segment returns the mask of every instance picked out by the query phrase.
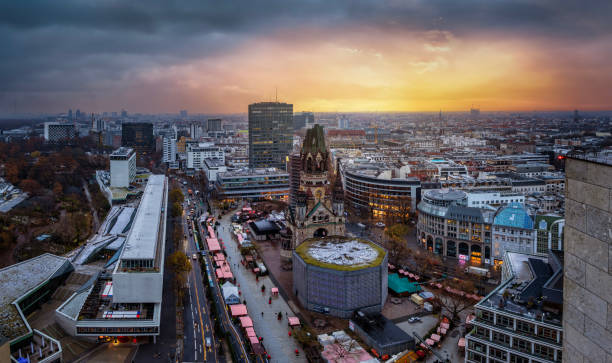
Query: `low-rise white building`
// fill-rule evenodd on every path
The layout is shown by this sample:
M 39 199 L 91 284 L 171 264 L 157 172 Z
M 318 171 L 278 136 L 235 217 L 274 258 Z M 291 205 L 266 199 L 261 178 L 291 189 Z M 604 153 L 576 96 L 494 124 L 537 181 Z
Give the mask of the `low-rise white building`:
M 225 154 L 222 148 L 216 146 L 212 143 L 189 143 L 186 148 L 187 160 L 187 169 L 203 170 L 204 164 L 204 159 L 212 158 L 219 159 L 224 163 L 225 161 Z
M 217 180 L 217 176 L 219 173 L 223 173 L 227 171 L 227 167 L 225 165 L 222 160 L 218 159 L 208 158 L 204 160 L 204 164 L 203 169 L 210 184 L 214 184 Z
M 111 177 L 110 186 L 120 188 L 128 188 L 133 181 L 136 175 L 136 154 L 132 148 L 121 147 L 113 152 L 110 156 L 110 173 Z
M 467 193 L 468 203 L 468 207 L 474 207 L 481 208 L 488 205 L 494 206 L 498 206 L 513 203 L 525 203 L 525 196 L 519 193 L 492 192 L 488 191 L 472 191 Z
M 111 336 L 154 336 L 154 341 L 160 330 L 163 283 L 168 183 L 165 175 L 151 175 L 149 179 L 123 248 L 111 274 L 102 272 L 95 281 L 74 294 L 56 310 L 56 319 L 63 329 L 71 335 L 88 337 Z

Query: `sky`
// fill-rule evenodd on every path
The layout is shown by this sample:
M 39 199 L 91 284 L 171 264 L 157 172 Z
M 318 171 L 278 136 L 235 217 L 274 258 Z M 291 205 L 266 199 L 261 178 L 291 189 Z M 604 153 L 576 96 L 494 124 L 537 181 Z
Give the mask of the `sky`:
M 70 108 L 97 112 L 127 110 L 131 112 L 164 113 L 187 109 L 191 113 L 227 113 L 246 112 L 248 103 L 276 100 L 293 103 L 295 111 L 336 112 L 385 111 L 466 111 L 473 105 L 485 111 L 542 110 L 612 110 L 612 0 L 537 0 L 468 0 L 288 1 L 189 1 L 100 1 L 83 0 L 37 1 L 0 1 L 0 112 L 65 112 Z

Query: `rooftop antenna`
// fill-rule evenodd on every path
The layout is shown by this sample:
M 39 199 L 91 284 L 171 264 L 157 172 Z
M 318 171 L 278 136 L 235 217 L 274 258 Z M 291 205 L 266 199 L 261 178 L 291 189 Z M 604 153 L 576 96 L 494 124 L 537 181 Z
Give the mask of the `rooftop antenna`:
M 276 87 L 275 85 L 275 102 L 278 102 L 277 85 Z

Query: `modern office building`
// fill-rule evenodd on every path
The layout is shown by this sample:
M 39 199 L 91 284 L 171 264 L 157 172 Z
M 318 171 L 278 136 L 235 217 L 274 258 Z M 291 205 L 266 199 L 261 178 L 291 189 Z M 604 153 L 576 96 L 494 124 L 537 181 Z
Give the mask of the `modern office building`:
M 368 162 L 352 164 L 341 163 L 341 172 L 343 179 L 347 207 L 360 214 L 366 213 L 376 218 L 394 217 L 395 216 L 403 218 L 415 214 L 418 201 L 420 200 L 421 186 L 419 179 L 406 176 L 409 166 L 404 166 L 399 168 L 382 163 L 375 163 Z
M 306 127 L 310 128 L 311 127 L 315 124 L 315 120 L 314 113 L 310 112 L 298 112 L 293 115 L 293 128 L 294 130 L 298 130 Z
M 202 127 L 200 124 L 196 123 L 191 123 L 189 126 L 189 135 L 192 139 L 197 140 L 201 137 L 203 136 L 203 132 Z
M 293 144 L 293 105 L 291 104 L 276 102 L 262 102 L 249 105 L 248 110 L 249 140 L 249 168 L 266 168 L 273 167 L 281 169 L 286 169 L 286 159 L 291 151 Z
M 225 161 L 225 154 L 222 148 L 216 146 L 212 143 L 186 143 L 187 169 L 202 170 L 204 167 L 204 159 L 217 159 L 224 163 Z
M 503 257 L 506 252 L 516 252 L 528 254 L 534 254 L 536 251 L 536 233 L 534 229 L 534 221 L 523 204 L 519 203 L 509 203 L 511 204 L 498 209 L 495 215 L 492 228 L 493 232 L 493 256 L 494 262 L 502 261 Z
M 476 317 L 472 322 L 474 327 L 466 337 L 466 353 L 465 362 L 484 363 L 488 362 L 497 363 L 507 362 L 520 363 L 542 363 L 579 362 L 568 358 L 567 353 L 563 349 L 563 342 L 573 339 L 563 330 L 562 317 L 567 315 L 563 302 L 563 268 L 564 261 L 562 253 L 551 251 L 547 257 L 510 252 L 504 255 L 502 271 L 502 283 L 475 306 Z
M 50 142 L 56 142 L 69 140 L 74 139 L 77 135 L 75 124 L 71 123 L 55 122 L 44 122 L 44 137 L 45 141 Z
M 138 123 L 135 122 L 131 123 L 122 123 L 122 146 L 129 147 L 141 155 L 152 153 L 155 149 L 155 139 L 153 136 L 153 127 L 152 123 Z
M 293 251 L 293 293 L 306 309 L 343 318 L 349 318 L 357 309 L 369 313 L 380 313 L 387 297 L 387 253 L 384 249 L 370 241 L 354 238 L 337 236 L 307 239 Z
M 612 198 L 612 158 L 586 158 L 568 157 L 566 161 L 567 184 L 564 242 L 564 250 L 565 266 L 563 303 L 564 307 L 563 324 L 564 333 L 563 352 L 566 362 L 612 362 L 612 264 Z
M 222 124 L 222 119 L 221 119 L 215 118 L 217 119 L 208 119 L 207 122 L 207 131 L 210 132 L 219 132 L 223 131 Z
M 345 115 L 343 115 L 338 118 L 338 129 L 349 129 L 349 120 L 347 116 Z
M 472 265 L 492 264 L 491 255 L 491 246 L 492 234 L 491 227 L 494 211 L 486 209 L 467 207 L 467 194 L 461 190 L 430 190 L 423 193 L 422 199 L 418 206 L 419 216 L 417 226 L 417 233 L 420 242 L 424 248 L 437 254 L 470 262 Z
M 125 336 L 129 337 L 150 336 L 154 338 L 159 335 L 162 302 L 166 227 L 167 197 L 168 189 L 167 178 L 163 175 L 150 175 L 132 225 L 118 259 L 111 273 L 103 272 L 74 294 L 56 310 L 56 320 L 69 335 L 95 338 L 101 336 Z
M 291 207 L 295 213 L 295 207 L 297 203 L 297 196 L 300 188 L 301 168 L 302 170 L 301 162 L 301 158 L 299 153 L 293 153 L 289 155 L 288 169 L 290 176 L 290 192 L 289 199 L 290 209 Z
M 175 138 L 169 137 L 164 137 L 163 140 L 163 151 L 162 162 L 168 163 L 172 163 L 176 161 L 177 159 L 177 141 Z
M 110 185 L 111 187 L 126 188 L 133 182 L 136 174 L 136 154 L 132 148 L 122 147 L 113 152 L 110 156 L 110 170 L 111 178 Z
M 217 174 L 216 192 L 219 199 L 224 200 L 250 200 L 273 199 L 287 200 L 289 193 L 289 173 L 273 168 L 267 168 L 253 169 L 245 168 Z

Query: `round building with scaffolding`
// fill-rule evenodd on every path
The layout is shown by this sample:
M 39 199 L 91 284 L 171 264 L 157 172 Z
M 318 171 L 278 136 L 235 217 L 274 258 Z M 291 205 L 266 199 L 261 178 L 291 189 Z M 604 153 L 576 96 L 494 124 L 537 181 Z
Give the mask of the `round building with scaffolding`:
M 293 292 L 302 305 L 310 310 L 343 318 L 349 318 L 355 310 L 362 310 L 368 312 L 380 312 L 387 296 L 387 253 L 384 249 L 370 241 L 353 237 L 332 236 L 328 237 L 307 239 L 293 251 Z

